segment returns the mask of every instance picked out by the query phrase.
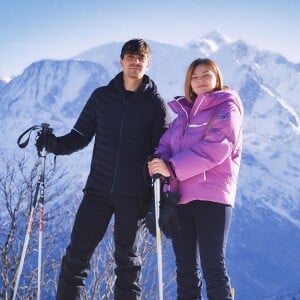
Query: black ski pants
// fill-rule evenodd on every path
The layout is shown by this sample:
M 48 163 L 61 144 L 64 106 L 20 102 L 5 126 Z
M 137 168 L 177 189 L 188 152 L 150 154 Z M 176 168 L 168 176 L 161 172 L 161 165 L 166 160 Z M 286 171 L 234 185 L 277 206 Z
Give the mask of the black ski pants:
M 116 266 L 115 270 L 116 278 L 114 290 L 114 299 L 119 300 L 134 300 L 141 299 L 140 277 L 141 265 L 141 259 L 137 252 L 137 236 L 141 218 L 143 205 L 143 199 L 136 197 L 126 196 L 118 194 L 92 190 L 86 190 L 82 201 L 76 216 L 71 236 L 71 241 L 62 260 L 61 269 L 59 279 L 56 300 L 80 300 L 85 284 L 85 280 L 88 275 L 90 267 L 90 261 L 95 249 L 104 236 L 113 214 L 114 214 L 114 232 L 115 252 L 114 254 Z
M 172 237 L 173 246 L 176 259 L 177 275 L 177 288 L 178 300 L 192 300 L 201 299 L 201 289 L 202 283 L 200 275 L 200 264 L 207 289 L 207 296 L 209 300 L 223 300 L 232 299 L 230 289 L 230 283 L 225 264 L 225 254 L 227 239 L 232 217 L 232 207 L 208 201 L 200 201 L 196 200 L 187 204 L 179 205 L 179 217 L 181 226 L 181 230 L 174 233 Z

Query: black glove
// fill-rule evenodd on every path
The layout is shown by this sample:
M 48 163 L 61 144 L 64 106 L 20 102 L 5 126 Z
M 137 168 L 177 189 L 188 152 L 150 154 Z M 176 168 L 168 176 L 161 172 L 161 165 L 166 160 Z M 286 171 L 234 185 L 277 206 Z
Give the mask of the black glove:
M 156 231 L 155 214 L 155 204 L 154 200 L 152 200 L 149 206 L 147 214 L 145 218 L 145 225 L 148 229 L 150 234 L 154 237 L 156 237 Z
M 172 192 L 162 192 L 161 195 L 160 207 L 159 226 L 160 228 L 167 238 L 171 238 L 172 232 L 180 230 L 180 225 L 178 215 L 178 209 L 177 205 L 180 199 L 180 195 L 176 193 Z M 145 219 L 145 225 L 148 229 L 150 234 L 155 237 L 156 237 L 155 211 L 155 201 L 153 200 L 150 205 L 148 212 Z
M 51 131 L 44 133 L 41 131 L 40 131 L 37 136 L 36 143 L 35 143 L 38 153 L 41 153 L 42 150 L 45 146 L 45 148 L 47 152 L 57 154 L 58 147 L 57 138 Z
M 167 238 L 171 238 L 172 232 L 180 230 L 180 224 L 178 214 L 178 207 L 177 205 L 180 199 L 180 195 L 174 192 L 167 191 L 169 192 L 167 192 L 162 193 L 162 194 L 160 206 L 160 210 L 159 223 L 160 228 Z

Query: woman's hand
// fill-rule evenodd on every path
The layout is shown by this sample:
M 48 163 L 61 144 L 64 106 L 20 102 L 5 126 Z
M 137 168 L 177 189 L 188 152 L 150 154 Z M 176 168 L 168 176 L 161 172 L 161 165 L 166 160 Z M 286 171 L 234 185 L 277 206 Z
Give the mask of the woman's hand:
M 166 164 L 163 160 L 158 158 L 154 158 L 154 159 L 148 162 L 148 168 L 149 172 L 151 175 L 155 174 L 159 174 L 165 177 L 170 177 L 171 174 L 170 173 L 168 168 Z

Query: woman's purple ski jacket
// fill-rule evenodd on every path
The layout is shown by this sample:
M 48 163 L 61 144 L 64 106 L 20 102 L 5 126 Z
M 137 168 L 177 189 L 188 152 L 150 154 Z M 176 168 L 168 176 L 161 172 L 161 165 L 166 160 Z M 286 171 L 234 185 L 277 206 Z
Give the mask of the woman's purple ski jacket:
M 234 206 L 237 187 L 237 182 L 241 160 L 243 107 L 240 99 L 236 91 L 232 90 L 223 90 L 200 95 L 196 98 L 193 104 L 189 103 L 185 97 L 176 98 L 168 103 L 172 110 L 177 116 L 162 137 L 156 152 L 168 164 L 172 173 L 170 187 L 172 191 L 176 191 L 181 195 L 180 204 L 184 204 L 194 200 L 202 200 L 211 201 Z

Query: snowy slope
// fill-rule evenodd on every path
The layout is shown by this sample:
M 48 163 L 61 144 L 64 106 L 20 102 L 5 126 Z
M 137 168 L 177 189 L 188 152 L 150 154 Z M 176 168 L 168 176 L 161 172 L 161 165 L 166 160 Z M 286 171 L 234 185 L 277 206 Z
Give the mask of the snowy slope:
M 149 41 L 152 49 L 152 64 L 148 73 L 156 82 L 161 93 L 167 102 L 174 96 L 183 94 L 183 83 L 188 64 L 197 57 L 210 56 L 218 63 L 223 73 L 225 84 L 238 90 L 245 107 L 244 136 L 244 147 L 237 201 L 228 248 L 228 266 L 239 299 L 277 299 L 284 290 L 286 295 L 300 286 L 299 270 L 300 266 L 300 258 L 298 254 L 300 247 L 300 180 L 299 176 L 300 160 L 300 64 L 293 64 L 279 54 L 261 50 L 243 41 L 232 41 L 217 30 L 197 39 L 182 47 Z M 44 122 L 50 123 L 58 135 L 66 133 L 70 130 L 89 95 L 97 86 L 105 84 L 120 70 L 119 57 L 122 43 L 112 43 L 88 50 L 72 59 L 65 61 L 46 60 L 33 63 L 19 76 L 7 83 L 2 81 L 0 87 L 0 139 L 6 143 L 1 143 L 0 149 L 4 154 L 26 152 L 31 156 L 35 147 L 31 144 L 26 150 L 18 150 L 15 142 L 21 133 L 30 126 Z M 60 160 L 84 179 L 87 175 L 91 148 Z M 78 168 L 79 161 L 83 167 Z

